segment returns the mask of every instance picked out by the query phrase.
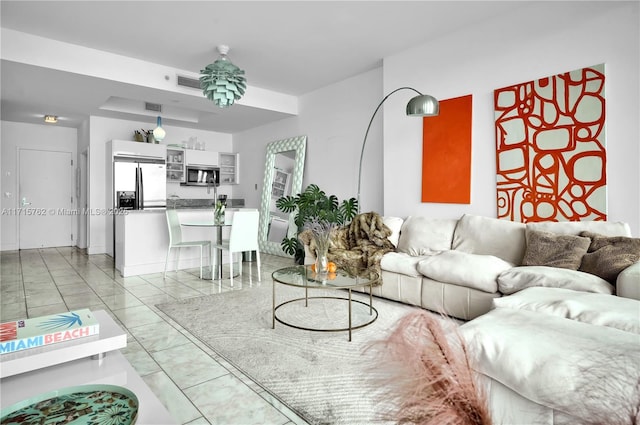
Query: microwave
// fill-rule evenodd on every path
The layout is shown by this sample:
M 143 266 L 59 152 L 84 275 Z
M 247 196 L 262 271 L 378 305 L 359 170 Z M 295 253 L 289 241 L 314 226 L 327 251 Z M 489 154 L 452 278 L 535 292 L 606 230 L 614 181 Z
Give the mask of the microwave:
M 185 181 L 182 185 L 197 186 L 218 186 L 220 181 L 220 169 L 216 167 L 201 165 L 186 165 L 185 174 Z

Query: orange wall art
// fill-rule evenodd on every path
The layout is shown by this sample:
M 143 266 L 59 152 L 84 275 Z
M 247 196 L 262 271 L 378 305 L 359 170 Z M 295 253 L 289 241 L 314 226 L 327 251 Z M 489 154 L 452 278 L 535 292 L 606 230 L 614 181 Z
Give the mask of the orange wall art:
M 422 202 L 470 204 L 471 154 L 472 104 L 472 96 L 468 95 L 451 99 L 439 101 L 439 116 L 423 118 L 423 141 Z
M 604 64 L 590 67 L 499 89 L 494 91 L 497 168 L 497 201 L 498 217 L 520 222 L 606 220 L 606 176 L 604 72 Z

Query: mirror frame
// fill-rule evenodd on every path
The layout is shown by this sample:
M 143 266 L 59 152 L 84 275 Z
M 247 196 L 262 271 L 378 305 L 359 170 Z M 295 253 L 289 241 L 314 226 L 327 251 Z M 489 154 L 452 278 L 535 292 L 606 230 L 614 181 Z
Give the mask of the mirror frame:
M 270 254 L 288 257 L 294 257 L 283 251 L 280 243 L 273 242 L 268 240 L 268 234 L 269 224 L 271 195 L 273 180 L 276 154 L 289 151 L 295 151 L 294 169 L 292 175 L 291 194 L 296 195 L 302 191 L 302 182 L 304 167 L 307 136 L 298 136 L 291 138 L 285 139 L 272 142 L 267 145 L 264 176 L 260 210 L 260 220 L 258 238 L 260 251 Z M 289 223 L 287 233 L 287 237 L 291 238 L 295 236 L 297 232 L 297 228 L 294 219 L 294 214 L 289 214 Z

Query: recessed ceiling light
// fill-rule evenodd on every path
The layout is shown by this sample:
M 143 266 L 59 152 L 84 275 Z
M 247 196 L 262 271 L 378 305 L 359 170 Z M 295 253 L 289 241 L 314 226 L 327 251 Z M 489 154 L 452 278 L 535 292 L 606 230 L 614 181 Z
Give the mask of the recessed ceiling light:
M 57 123 L 58 119 L 58 117 L 54 115 L 45 115 L 44 118 L 45 123 Z

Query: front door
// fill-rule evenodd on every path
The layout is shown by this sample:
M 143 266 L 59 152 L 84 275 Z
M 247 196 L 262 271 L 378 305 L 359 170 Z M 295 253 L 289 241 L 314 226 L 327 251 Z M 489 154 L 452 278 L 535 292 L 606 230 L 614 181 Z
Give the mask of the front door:
M 18 201 L 19 249 L 43 248 L 72 245 L 72 225 L 73 215 L 78 213 L 73 208 L 73 169 L 71 152 L 48 151 L 25 149 L 19 149 L 19 196 Z

